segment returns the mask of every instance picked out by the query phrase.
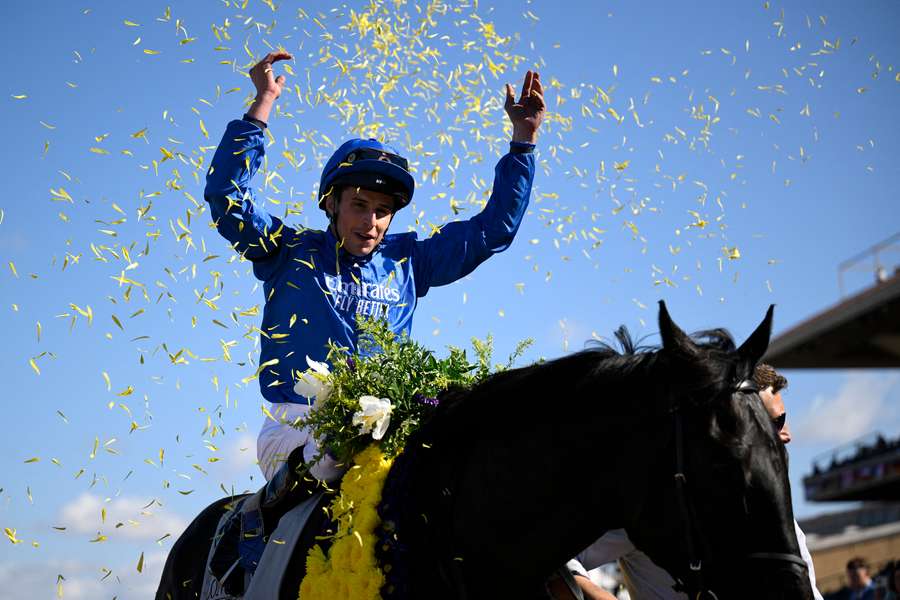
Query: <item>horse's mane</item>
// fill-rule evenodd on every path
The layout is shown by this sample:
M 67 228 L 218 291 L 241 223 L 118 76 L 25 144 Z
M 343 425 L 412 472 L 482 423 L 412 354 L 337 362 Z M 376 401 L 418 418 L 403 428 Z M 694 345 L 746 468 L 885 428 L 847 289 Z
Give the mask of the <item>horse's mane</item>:
M 735 363 L 730 357 L 736 347 L 732 337 L 726 329 L 713 329 L 696 332 L 691 337 L 699 353 L 687 362 L 663 358 L 666 353 L 677 354 L 678 349 L 664 351 L 660 346 L 642 344 L 643 339 L 635 341 L 624 324 L 614 332 L 615 342 L 590 340 L 583 351 L 549 361 L 496 373 L 469 390 L 450 390 L 441 396 L 440 403 L 429 429 L 439 428 L 448 421 L 495 422 L 493 418 L 502 418 L 510 408 L 497 398 L 507 397 L 505 392 L 521 389 L 524 382 L 542 375 L 551 378 L 573 373 L 592 385 L 602 386 L 614 381 L 620 381 L 638 374 L 652 377 L 665 383 L 682 382 L 694 401 L 700 401 L 701 392 L 720 390 L 735 379 Z

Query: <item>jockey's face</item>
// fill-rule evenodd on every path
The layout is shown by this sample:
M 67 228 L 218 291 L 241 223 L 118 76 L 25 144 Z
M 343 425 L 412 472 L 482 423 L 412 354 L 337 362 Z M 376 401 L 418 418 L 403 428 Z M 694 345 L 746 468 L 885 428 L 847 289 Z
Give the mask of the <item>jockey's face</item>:
M 343 240 L 343 248 L 352 255 L 365 256 L 371 253 L 382 240 L 392 220 L 394 205 L 394 200 L 389 194 L 348 186 L 342 190 L 337 213 L 337 230 L 335 234 L 339 241 Z M 335 209 L 335 199 L 330 196 L 326 199 L 326 209 L 329 215 L 333 214 Z
M 774 393 L 770 387 L 760 391 L 759 395 L 764 404 L 769 415 L 774 420 L 785 414 L 786 410 L 780 392 Z M 785 445 L 791 441 L 791 434 L 786 421 L 777 434 Z

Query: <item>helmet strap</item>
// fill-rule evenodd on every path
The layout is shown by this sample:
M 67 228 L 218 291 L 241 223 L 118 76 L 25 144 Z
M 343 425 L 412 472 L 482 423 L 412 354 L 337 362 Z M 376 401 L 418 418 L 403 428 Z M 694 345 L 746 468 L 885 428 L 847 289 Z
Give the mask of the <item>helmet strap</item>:
M 326 210 L 329 220 L 329 225 L 334 236 L 340 243 L 338 227 L 339 205 L 342 193 L 342 188 L 338 189 L 333 188 L 327 192 L 329 194 L 333 194 L 333 209 L 330 214 Z

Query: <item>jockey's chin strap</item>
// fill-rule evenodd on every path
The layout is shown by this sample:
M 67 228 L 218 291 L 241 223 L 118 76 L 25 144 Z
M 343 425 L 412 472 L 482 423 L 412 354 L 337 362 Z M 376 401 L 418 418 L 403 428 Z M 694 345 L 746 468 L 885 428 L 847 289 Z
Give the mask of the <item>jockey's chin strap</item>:
M 682 418 L 679 405 L 672 412 L 674 420 L 675 432 L 675 451 L 676 467 L 674 475 L 676 496 L 682 520 L 685 524 L 685 543 L 689 564 L 689 572 L 694 574 L 696 581 L 696 592 L 695 600 L 711 599 L 718 600 L 718 596 L 705 585 L 702 567 L 702 560 L 698 553 L 694 538 L 694 525 L 697 521 L 695 512 L 687 494 L 687 482 L 684 466 L 684 446 Z M 790 553 L 757 552 L 746 555 L 746 558 L 756 560 L 768 560 L 792 563 L 807 569 L 807 564 L 801 557 Z M 750 378 L 742 381 L 736 386 L 736 390 L 745 393 L 751 393 L 758 392 L 758 386 Z

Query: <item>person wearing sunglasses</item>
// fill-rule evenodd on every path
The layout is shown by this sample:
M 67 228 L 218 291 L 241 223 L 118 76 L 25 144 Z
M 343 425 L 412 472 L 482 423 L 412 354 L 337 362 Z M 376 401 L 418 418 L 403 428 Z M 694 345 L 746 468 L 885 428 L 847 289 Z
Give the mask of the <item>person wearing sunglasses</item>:
M 790 430 L 786 422 L 786 409 L 780 392 L 787 387 L 787 379 L 768 364 L 762 363 L 755 368 L 754 375 L 754 380 L 760 389 L 759 395 L 772 421 L 775 430 L 783 443 L 788 444 L 792 439 Z
M 387 143 L 374 139 L 351 139 L 340 145 L 326 163 L 320 177 L 316 205 L 328 217 L 324 231 L 293 228 L 261 207 L 250 185 L 266 155 L 266 131 L 271 110 L 286 85 L 286 76 L 273 73 L 277 62 L 294 58 L 285 51 L 271 52 L 249 71 L 257 96 L 244 117 L 230 122 L 214 155 L 206 178 L 205 197 L 217 230 L 252 267 L 255 276 L 263 282 L 265 303 L 260 331 L 259 382 L 268 413 L 258 439 L 258 462 L 268 481 L 294 450 L 302 446 L 304 463 L 318 454 L 317 442 L 304 429 L 292 427 L 324 393 L 309 385 L 310 369 L 324 372 L 328 340 L 354 351 L 358 348 L 358 317 L 383 318 L 397 334 L 409 333 L 417 302 L 433 287 L 449 284 L 471 273 L 481 262 L 509 247 L 527 210 L 535 170 L 534 147 L 545 110 L 541 80 L 538 72 L 527 71 L 518 100 L 509 84 L 505 88 L 505 109 L 513 129 L 509 150 L 496 164 L 492 194 L 481 212 L 467 220 L 448 223 L 425 240 L 413 232 L 387 234 L 395 214 L 412 201 L 416 183 L 409 162 Z M 312 474 L 319 480 L 332 481 L 341 471 L 326 458 L 312 466 Z

